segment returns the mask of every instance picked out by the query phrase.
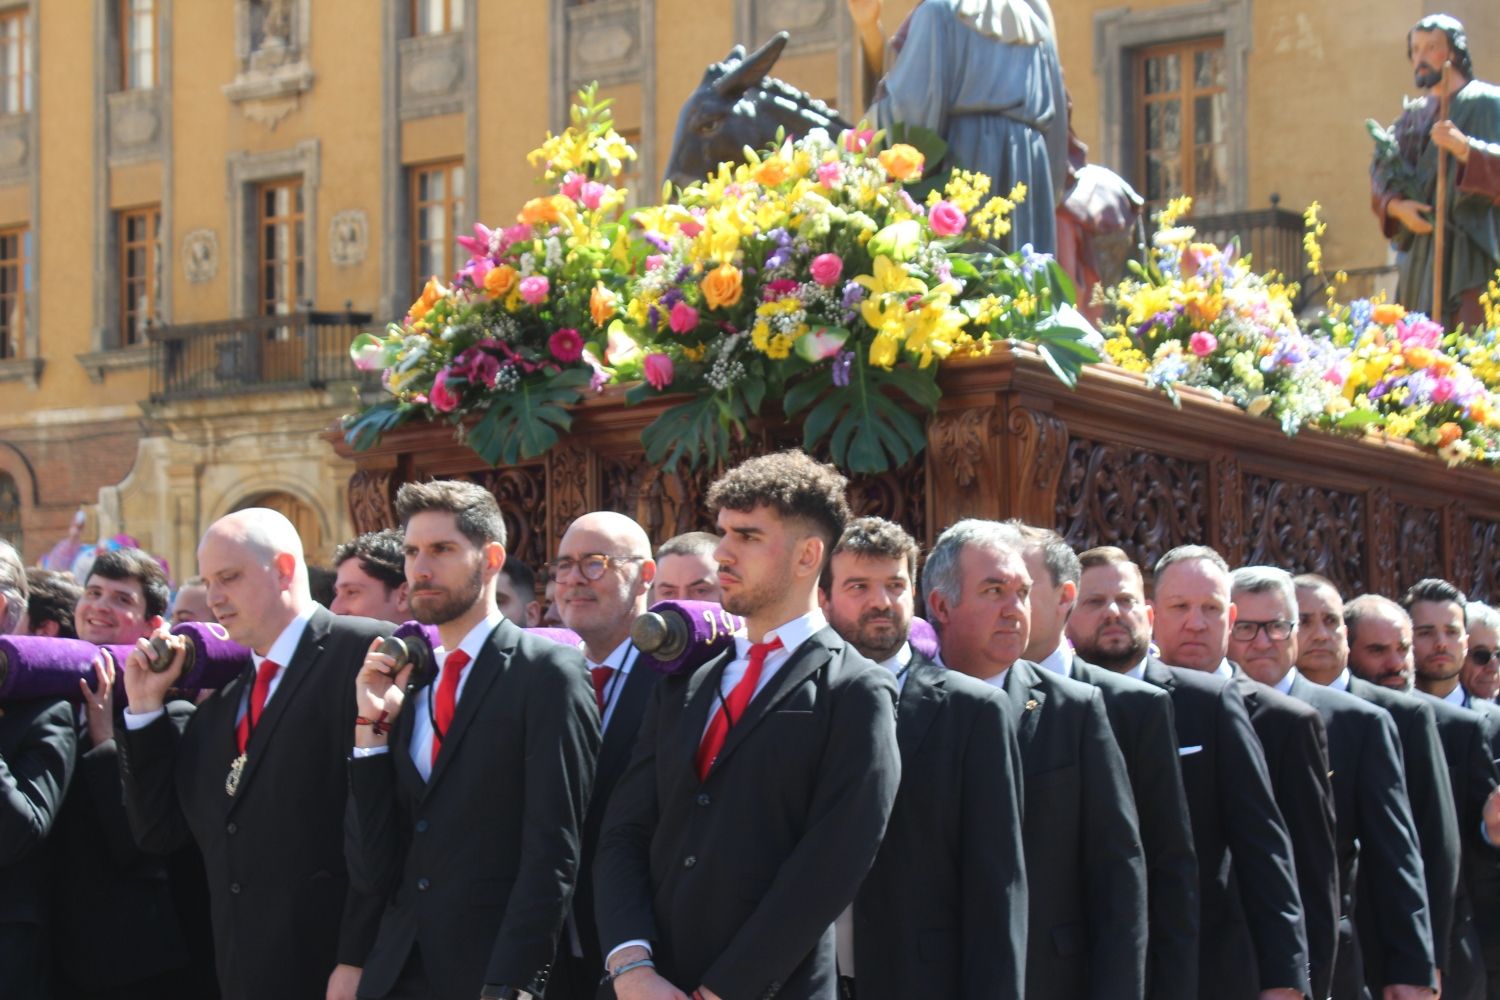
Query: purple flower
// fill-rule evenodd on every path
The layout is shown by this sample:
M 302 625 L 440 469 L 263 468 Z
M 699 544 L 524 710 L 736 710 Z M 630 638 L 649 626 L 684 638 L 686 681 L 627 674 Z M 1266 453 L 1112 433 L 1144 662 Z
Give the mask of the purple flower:
M 850 384 L 852 367 L 855 356 L 852 351 L 841 351 L 833 360 L 831 364 L 831 371 L 832 381 L 835 386 L 846 387 Z
M 667 240 L 659 234 L 649 231 L 644 234 L 644 239 L 663 254 L 668 254 L 671 248 Z
M 1027 243 L 1022 246 L 1020 253 L 1022 257 L 1021 268 L 1023 276 L 1029 279 L 1035 275 L 1036 271 L 1043 268 L 1046 264 L 1054 259 L 1051 254 L 1036 253 L 1032 244 Z
M 866 298 L 864 287 L 850 280 L 844 286 L 842 296 L 842 305 L 847 309 L 851 309 Z

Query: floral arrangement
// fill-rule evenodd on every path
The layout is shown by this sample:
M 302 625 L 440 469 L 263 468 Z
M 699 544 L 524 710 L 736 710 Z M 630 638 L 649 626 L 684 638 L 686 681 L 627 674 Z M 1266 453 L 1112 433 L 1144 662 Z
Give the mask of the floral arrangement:
M 495 230 L 480 226 L 462 242 L 472 257 L 447 284 L 434 277 L 402 322 L 356 339 L 351 351 L 361 369 L 380 370 L 387 397 L 346 419 L 346 435 L 357 448 L 369 447 L 385 431 L 416 417 L 451 420 L 474 449 L 491 464 L 542 454 L 569 425 L 568 406 L 613 382 L 636 382 L 625 398 L 632 403 L 669 392 L 690 397 L 665 411 L 642 435 L 649 462 L 716 462 L 769 402 L 803 418 L 804 445 L 810 449 L 826 441 L 836 464 L 856 472 L 875 472 L 910 461 L 926 444 L 922 423 L 909 409 L 937 406 L 937 366 L 946 360 L 986 355 L 997 339 L 1029 340 L 1066 383 L 1099 357 L 1087 340 L 1093 331 L 1071 308 L 1073 286 L 1051 257 L 1031 250 L 1006 255 L 991 242 L 1009 232 L 1008 214 L 1026 192 L 993 193 L 988 177 L 962 172 L 922 185 L 923 157 L 916 149 L 865 129 L 786 140 L 681 191 L 675 201 L 623 213 L 626 192 L 612 183 L 632 152 L 613 129 L 607 107 L 590 88 L 581 93 L 569 128 L 530 155 L 554 193 L 526 202 L 514 226 Z
M 1394 304 L 1359 300 L 1343 305 L 1335 301 L 1341 274 L 1329 283 L 1328 305 L 1315 320 L 1300 321 L 1292 308 L 1298 287 L 1280 276 L 1259 274 L 1233 249 L 1195 242 L 1193 228 L 1178 224 L 1192 203 L 1178 198 L 1159 215 L 1150 264 L 1133 266 L 1132 276 L 1104 294 L 1110 315 L 1103 352 L 1111 362 L 1139 374 L 1174 398 L 1177 385 L 1209 389 L 1255 416 L 1271 416 L 1291 435 L 1306 426 L 1406 440 L 1436 449 L 1447 462 L 1500 461 L 1500 287 L 1492 284 L 1486 297 L 1486 330 L 1445 332 L 1438 323 Z M 1304 244 L 1311 273 L 1322 271 L 1321 237 L 1326 230 L 1316 203 L 1307 210 Z

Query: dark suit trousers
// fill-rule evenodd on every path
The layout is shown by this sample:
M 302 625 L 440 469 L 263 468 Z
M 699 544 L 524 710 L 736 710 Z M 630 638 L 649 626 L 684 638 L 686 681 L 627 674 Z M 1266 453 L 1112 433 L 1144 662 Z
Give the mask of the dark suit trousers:
M 0 994 L 7 1000 L 48 1000 L 51 996 L 48 987 L 50 950 L 46 945 L 46 937 L 41 926 L 34 923 L 0 922 Z
M 418 946 L 414 943 L 398 978 L 391 988 L 383 996 L 382 1000 L 437 1000 L 437 996 L 430 986 Z M 357 990 L 357 997 L 364 1000 L 367 995 Z

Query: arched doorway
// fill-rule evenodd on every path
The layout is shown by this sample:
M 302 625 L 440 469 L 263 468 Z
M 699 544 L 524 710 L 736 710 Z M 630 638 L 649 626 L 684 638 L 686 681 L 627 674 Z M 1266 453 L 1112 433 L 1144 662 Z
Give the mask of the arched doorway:
M 254 507 L 269 508 L 282 514 L 292 523 L 302 540 L 304 550 L 310 563 L 317 563 L 323 556 L 323 541 L 320 516 L 312 506 L 293 494 L 283 491 L 270 491 L 250 496 L 234 506 L 234 511 Z

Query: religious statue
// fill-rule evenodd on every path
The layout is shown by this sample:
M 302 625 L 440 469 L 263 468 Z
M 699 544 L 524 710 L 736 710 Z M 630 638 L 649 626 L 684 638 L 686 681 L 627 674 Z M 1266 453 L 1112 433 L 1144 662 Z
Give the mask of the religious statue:
M 1039 252 L 1053 253 L 1056 248 L 1055 211 L 1067 183 L 1068 123 L 1061 69 L 1051 11 L 1046 0 L 922 0 L 890 40 L 894 57 L 878 88 L 870 114 L 882 129 L 900 123 L 933 131 L 947 143 L 946 165 L 989 175 L 993 194 L 1006 195 L 1018 182 L 1026 185 L 1026 196 L 1011 217 L 1013 228 L 1005 242 L 1011 250 L 1029 243 Z M 850 11 L 871 69 L 880 70 L 884 62 L 879 26 L 880 0 L 848 0 Z
M 1371 123 L 1377 149 L 1372 168 L 1372 205 L 1385 233 L 1400 252 L 1397 300 L 1409 310 L 1424 312 L 1449 325 L 1479 326 L 1484 319 L 1478 298 L 1500 265 L 1500 191 L 1495 172 L 1477 164 L 1485 154 L 1472 155 L 1472 150 L 1500 140 L 1500 88 L 1472 78 L 1472 64 L 1463 24 L 1447 14 L 1425 16 L 1408 32 L 1408 51 L 1416 85 L 1427 93 L 1409 104 L 1388 132 Z M 1442 233 L 1442 303 L 1433 303 L 1435 247 Z M 1445 185 L 1438 185 L 1439 150 L 1446 151 Z

